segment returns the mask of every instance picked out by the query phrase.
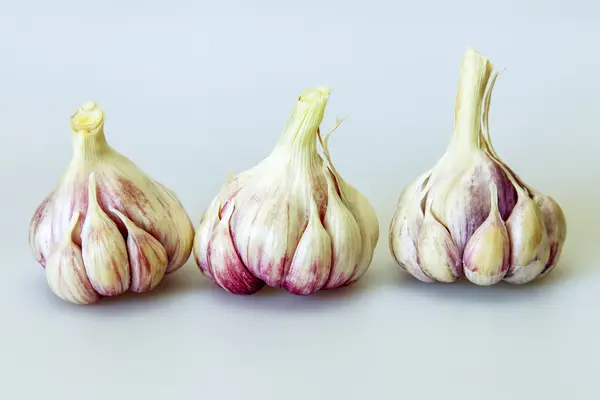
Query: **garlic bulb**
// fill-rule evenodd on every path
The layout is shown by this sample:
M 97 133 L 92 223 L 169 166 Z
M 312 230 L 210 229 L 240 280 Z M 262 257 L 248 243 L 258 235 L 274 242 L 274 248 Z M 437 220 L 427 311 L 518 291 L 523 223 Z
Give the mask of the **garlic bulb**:
M 175 194 L 142 171 L 132 162 L 109 146 L 104 136 L 104 112 L 94 103 L 90 102 L 85 104 L 72 115 L 70 122 L 74 152 L 71 162 L 52 192 L 45 198 L 31 219 L 29 237 L 30 245 L 36 259 L 45 269 L 49 286 L 56 295 L 67 301 L 83 304 L 93 303 L 102 297 L 118 295 L 126 291 L 143 292 L 151 290 L 160 282 L 164 275 L 180 268 L 189 258 L 193 243 L 193 224 Z
M 447 151 L 434 167 L 419 177 L 405 188 L 400 197 L 396 212 L 391 222 L 389 240 L 391 252 L 400 266 L 419 280 L 425 282 L 454 282 L 464 277 L 477 285 L 491 285 L 503 280 L 510 283 L 523 284 L 550 273 L 560 257 L 566 235 L 566 222 L 562 210 L 554 200 L 525 184 L 499 157 L 491 143 L 488 120 L 491 94 L 498 72 L 492 75 L 493 65 L 474 50 L 468 49 L 461 66 L 458 94 L 456 98 L 454 131 Z
M 332 164 L 328 147 L 329 135 L 338 127 L 340 122 L 323 138 L 319 129 L 330 93 L 330 88 L 321 87 L 307 90 L 301 94 L 278 143 L 268 157 L 251 169 L 230 178 L 203 215 L 195 237 L 194 250 L 195 259 L 202 272 L 217 285 L 234 294 L 253 294 L 266 285 L 284 288 L 294 294 L 307 295 L 322 289 L 329 289 L 351 284 L 360 278 L 370 265 L 379 235 L 379 227 L 375 212 L 365 197 L 343 179 Z M 317 140 L 321 147 L 323 155 L 317 151 Z

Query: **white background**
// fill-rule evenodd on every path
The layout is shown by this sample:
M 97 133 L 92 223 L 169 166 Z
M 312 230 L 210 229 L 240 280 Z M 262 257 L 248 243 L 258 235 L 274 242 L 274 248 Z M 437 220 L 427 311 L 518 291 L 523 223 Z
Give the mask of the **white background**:
M 105 1 L 42 1 L 0 2 L 0 200 L 2 273 L 0 284 L 0 395 L 4 399 L 439 399 L 592 399 L 599 394 L 600 350 L 600 156 L 600 52 L 600 8 L 592 1 L 339 1 Z M 55 183 L 71 157 L 68 116 L 85 101 L 94 100 L 105 110 L 107 141 L 179 195 L 195 223 L 231 169 L 240 173 L 267 155 L 279 135 L 299 94 L 307 87 L 329 85 L 333 88 L 323 127 L 328 128 L 338 115 L 349 117 L 331 139 L 333 157 L 341 174 L 371 200 L 380 218 L 381 235 L 372 268 L 355 287 L 302 298 L 268 288 L 253 297 L 235 297 L 209 284 L 191 261 L 151 294 L 108 299 L 90 307 L 69 305 L 50 293 L 43 270 L 34 260 L 27 243 L 29 217 Z M 388 226 L 401 188 L 436 162 L 446 148 L 452 128 L 459 65 L 468 45 L 476 48 L 504 72 L 496 83 L 490 121 L 495 146 L 502 158 L 530 184 L 559 201 L 568 219 L 568 238 L 560 265 L 547 279 L 528 286 L 425 285 L 406 276 L 393 263 L 387 244 Z

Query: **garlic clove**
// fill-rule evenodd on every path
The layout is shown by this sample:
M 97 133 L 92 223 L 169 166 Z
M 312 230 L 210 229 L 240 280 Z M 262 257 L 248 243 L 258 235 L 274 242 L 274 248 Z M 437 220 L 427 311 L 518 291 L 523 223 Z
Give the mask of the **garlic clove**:
M 393 232 L 394 236 L 393 249 L 394 247 L 393 255 L 399 265 L 405 270 L 419 280 L 426 283 L 430 283 L 434 280 L 428 276 L 419 264 L 419 259 L 418 252 L 416 247 L 418 238 L 415 241 L 415 235 L 409 228 L 410 225 L 408 219 L 404 219 L 402 223 L 396 223 L 394 228 L 400 228 L 399 230 L 395 229 Z
M 346 285 L 354 283 L 364 275 L 372 262 L 375 247 L 379 239 L 379 222 L 375 211 L 367 199 L 358 190 L 348 183 L 341 179 L 340 184 L 340 189 L 343 194 L 349 209 L 354 216 L 360 228 L 362 241 L 361 248 L 361 257 L 354 273 Z
M 229 171 L 225 184 L 221 187 L 220 194 L 213 199 L 200 219 L 200 224 L 194 238 L 193 255 L 197 265 L 203 274 L 215 284 L 219 285 L 215 280 L 209 265 L 208 254 L 208 247 L 213 232 L 219 223 L 221 217 L 220 212 L 222 206 L 222 202 L 227 199 L 228 187 L 233 182 L 233 174 Z
M 250 238 L 253 233 L 255 220 L 257 221 L 258 214 L 262 204 L 257 195 L 247 195 L 245 190 L 240 190 L 237 196 L 232 195 L 231 198 L 235 198 L 237 211 L 232 214 L 231 221 L 231 233 L 233 242 L 244 265 L 250 266 Z M 259 270 L 257 265 L 255 270 Z M 224 203 L 221 208 L 226 206 Z
M 327 281 L 330 275 L 332 260 L 332 242 L 328 233 L 321 223 L 316 203 L 313 201 L 310 207 L 310 214 L 308 224 L 298 244 L 289 268 L 287 272 L 282 286 L 291 293 L 299 295 L 309 295 L 323 288 Z
M 87 176 L 81 171 L 75 171 L 69 168 L 64 175 L 61 183 L 39 206 L 30 222 L 30 244 L 36 259 L 44 267 L 45 262 L 55 249 L 64 236 L 69 227 L 70 219 L 75 212 L 79 212 L 84 220 L 87 207 Z M 81 246 L 81 224 L 77 224 L 73 233 L 73 240 L 76 245 Z
M 119 217 L 127 229 L 127 242 L 126 244 L 129 257 L 131 280 L 129 289 L 134 292 L 141 293 L 154 289 L 162 279 L 165 274 L 168 263 L 168 258 L 165 250 L 159 241 L 146 232 L 139 228 L 126 216 L 118 210 L 111 208 L 110 211 Z
M 534 280 L 542 271 L 545 267 L 550 255 L 550 246 L 541 210 L 522 188 L 518 187 L 518 192 L 519 196 L 517 204 L 506 223 L 511 245 L 511 252 L 510 267 L 504 279 L 507 283 L 523 284 Z
M 62 299 L 69 302 L 79 304 L 92 304 L 99 300 L 101 297 L 94 289 L 87 276 L 84 265 L 80 248 L 72 240 L 73 231 L 79 221 L 80 215 L 77 211 L 70 220 L 69 227 L 65 233 L 65 236 L 52 255 L 48 258 L 45 269 L 46 273 L 47 281 L 53 293 Z
M 360 226 L 353 215 L 343 202 L 339 196 L 337 186 L 333 178 L 327 170 L 326 173 L 328 188 L 327 196 L 328 202 L 323 225 L 329 236 L 326 240 L 331 242 L 332 262 L 331 269 L 327 282 L 324 287 L 328 289 L 343 286 L 352 278 L 361 260 L 362 250 L 362 239 Z
M 278 190 L 264 195 L 265 197 L 260 207 L 255 208 L 256 213 L 253 219 L 261 224 L 251 223 L 247 238 L 248 269 L 255 277 L 272 287 L 281 287 L 288 271 L 290 262 L 293 256 L 297 241 L 298 230 L 294 230 L 291 222 L 296 216 L 293 203 L 286 194 Z M 241 238 L 237 229 L 233 229 L 236 238 Z M 240 207 L 239 213 L 247 211 Z M 287 205 L 280 208 L 280 204 Z M 246 220 L 250 219 L 245 215 Z
M 539 193 L 534 193 L 533 199 L 541 211 L 547 233 L 550 250 L 550 254 L 547 262 L 542 272 L 538 277 L 540 278 L 545 276 L 552 271 L 561 256 L 567 232 L 566 219 L 562 210 L 555 200 L 549 196 Z
M 46 255 L 51 251 L 47 250 L 51 247 L 51 236 L 48 234 L 50 230 L 48 212 L 52 205 L 52 201 L 54 192 L 51 192 L 42 202 L 38 207 L 31 220 L 29 232 L 29 243 L 34 255 L 36 261 L 44 267 L 46 264 Z
M 264 282 L 256 278 L 252 274 L 245 266 L 235 250 L 231 237 L 229 227 L 231 216 L 234 211 L 234 206 L 232 202 L 230 206 L 224 209 L 220 221 L 212 232 L 211 236 L 207 243 L 206 259 L 207 263 L 205 267 L 218 285 L 229 292 L 234 294 L 247 295 L 255 293 L 264 286 Z
M 202 218 L 198 229 L 194 239 L 194 258 L 199 268 L 204 275 L 210 279 L 213 283 L 218 284 L 214 278 L 210 266 L 208 256 L 208 251 L 211 237 L 213 232 L 219 223 L 219 212 L 220 204 L 217 197 L 215 199 L 204 214 Z
M 401 212 L 395 214 L 390 225 L 389 235 L 388 239 L 392 255 L 400 267 L 422 282 L 429 283 L 434 281 L 423 270 L 419 264 L 419 258 L 417 248 L 420 231 L 423 223 L 424 217 L 421 205 L 422 197 L 420 192 L 429 176 L 428 174 L 422 176 L 411 184 L 407 188 L 400 196 L 399 204 Z
M 117 226 L 104 212 L 98 203 L 95 174 L 92 172 L 89 177 L 88 198 L 88 208 L 81 235 L 82 241 L 82 256 L 87 274 L 94 289 L 103 296 L 113 296 L 121 294 L 129 289 L 130 281 L 130 271 L 126 244 Z
M 465 275 L 469 281 L 479 285 L 485 286 L 494 284 L 502 280 L 508 269 L 510 261 L 510 242 L 508 234 L 498 208 L 498 198 L 496 185 L 490 183 L 491 201 L 491 210 L 489 216 L 479 227 L 472 236 L 466 246 L 463 257 L 464 269 Z
M 174 192 L 157 181 L 152 181 L 152 192 L 158 193 L 157 200 L 158 207 L 150 211 L 150 215 L 161 216 L 160 220 L 158 218 L 153 222 L 164 228 L 157 230 L 149 227 L 149 232 L 157 231 L 157 238 L 166 251 L 169 260 L 166 271 L 166 275 L 178 270 L 186 263 L 190 256 L 193 244 L 194 234 L 194 229 L 190 219 L 183 205 Z
M 429 208 L 425 214 L 417 245 L 417 249 L 420 259 L 421 267 L 424 273 L 435 280 L 442 282 L 449 283 L 456 281 L 461 275 L 461 262 L 459 252 L 450 235 L 447 229 L 435 218 Z
M 331 159 L 328 144 L 330 136 L 340 125 L 343 121 L 338 119 L 335 125 L 323 138 L 317 129 L 317 135 L 323 151 L 325 170 L 332 175 L 339 191 L 340 198 L 354 217 L 360 229 L 361 237 L 361 256 L 354 272 L 351 277 L 345 284 L 345 286 L 353 284 L 365 274 L 371 263 L 373 258 L 375 248 L 379 239 L 379 222 L 376 213 L 374 209 L 366 197 L 361 194 L 358 190 L 346 181 L 343 178 L 337 171 Z

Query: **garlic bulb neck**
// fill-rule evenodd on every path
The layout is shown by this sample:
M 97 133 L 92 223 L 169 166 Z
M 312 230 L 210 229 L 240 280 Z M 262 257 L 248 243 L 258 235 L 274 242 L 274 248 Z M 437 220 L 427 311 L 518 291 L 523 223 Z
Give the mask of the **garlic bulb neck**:
M 455 104 L 455 114 L 454 129 L 451 143 L 451 147 L 465 149 L 478 149 L 481 147 L 480 138 L 481 120 L 484 96 L 493 70 L 493 66 L 490 61 L 482 56 L 473 49 L 469 48 L 462 62 L 460 72 L 458 89 Z
M 73 153 L 73 159 L 77 161 L 92 162 L 102 159 L 106 154 L 112 150 L 106 140 L 104 133 L 104 113 L 94 102 L 88 102 L 82 106 L 71 116 L 70 123 L 70 127 L 72 131 Z
M 287 122 L 283 132 L 273 152 L 275 153 L 284 152 L 291 160 L 295 160 L 309 164 L 318 163 L 320 160 L 317 150 L 317 132 L 322 121 L 331 90 L 325 86 L 317 88 L 305 90 L 299 97 L 290 117 Z

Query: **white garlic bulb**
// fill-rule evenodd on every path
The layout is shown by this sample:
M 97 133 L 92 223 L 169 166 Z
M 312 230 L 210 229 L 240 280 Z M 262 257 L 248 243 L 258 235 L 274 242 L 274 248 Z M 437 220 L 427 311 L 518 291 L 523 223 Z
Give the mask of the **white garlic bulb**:
M 108 145 L 104 133 L 104 113 L 94 102 L 87 102 L 73 114 L 70 121 L 74 151 L 71 162 L 52 192 L 46 197 L 33 216 L 30 223 L 29 241 L 36 260 L 44 267 L 51 290 L 62 299 L 75 303 L 86 304 L 92 303 L 104 296 L 116 296 L 126 291 L 141 292 L 152 290 L 162 279 L 164 275 L 180 268 L 189 258 L 193 243 L 193 225 L 182 205 L 174 193 L 147 175 L 132 162 Z
M 351 284 L 360 278 L 370 265 L 379 235 L 379 228 L 376 214 L 366 198 L 340 176 L 332 164 L 327 144 L 329 136 L 339 123 L 323 138 L 319 129 L 330 94 L 330 88 L 322 87 L 307 90 L 301 94 L 278 143 L 268 157 L 251 169 L 230 178 L 203 215 L 195 237 L 194 250 L 195 259 L 202 272 L 217 285 L 234 294 L 253 294 L 266 285 L 284 288 L 294 294 L 307 295 L 322 289 L 329 289 Z M 317 151 L 317 140 L 321 145 L 323 156 Z
M 491 143 L 488 120 L 492 89 L 499 73 L 493 73 L 493 65 L 473 49 L 468 49 L 462 62 L 455 108 L 455 125 L 449 147 L 437 164 L 406 187 L 400 197 L 396 212 L 391 222 L 389 240 L 390 249 L 398 264 L 411 275 L 424 282 L 453 282 L 463 278 L 479 285 L 491 285 L 503 280 L 510 283 L 523 284 L 545 275 L 553 269 L 561 254 L 566 235 L 566 222 L 562 210 L 553 199 L 536 191 L 522 181 L 498 156 Z

